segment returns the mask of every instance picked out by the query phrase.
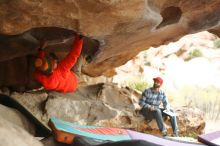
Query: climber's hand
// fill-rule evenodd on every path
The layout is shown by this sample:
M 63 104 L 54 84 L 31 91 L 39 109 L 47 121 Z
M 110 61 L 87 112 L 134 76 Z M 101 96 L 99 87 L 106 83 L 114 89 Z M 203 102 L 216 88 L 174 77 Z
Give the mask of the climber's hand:
M 79 39 L 83 39 L 84 36 L 80 34 L 78 35 L 79 37 Z

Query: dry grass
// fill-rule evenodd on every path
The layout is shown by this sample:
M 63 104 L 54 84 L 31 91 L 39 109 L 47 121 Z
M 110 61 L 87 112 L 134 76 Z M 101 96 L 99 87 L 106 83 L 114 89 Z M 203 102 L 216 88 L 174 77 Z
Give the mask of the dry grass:
M 143 92 L 144 90 L 145 89 L 149 87 L 149 85 L 145 79 L 141 77 L 133 77 L 135 78 L 130 78 L 132 79 L 128 80 L 124 83 L 123 84 L 129 87 L 138 91 Z
M 207 129 L 213 129 L 211 128 L 213 124 L 214 123 L 218 123 L 216 122 L 220 121 L 220 98 L 219 89 L 212 87 L 208 87 L 204 88 L 193 86 L 189 87 L 188 85 L 188 87 L 184 87 L 175 92 L 169 92 L 170 101 L 172 101 L 172 104 L 177 105 L 184 105 L 190 107 L 195 107 L 201 109 L 205 114 L 205 118 L 207 122 L 207 127 L 210 127 Z M 220 130 L 220 126 L 219 125 L 219 129 L 215 129 L 218 130 Z M 211 125 L 208 124 L 211 123 L 212 125 Z M 210 130 L 205 130 L 208 131 Z

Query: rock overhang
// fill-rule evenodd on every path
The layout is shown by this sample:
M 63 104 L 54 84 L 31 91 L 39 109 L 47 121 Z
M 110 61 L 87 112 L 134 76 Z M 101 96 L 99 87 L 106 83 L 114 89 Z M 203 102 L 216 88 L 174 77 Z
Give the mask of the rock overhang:
M 37 28 L 39 28 L 35 35 L 41 36 L 43 28 L 54 28 L 63 29 L 68 32 L 66 36 L 71 35 L 72 32 L 79 32 L 83 34 L 94 43 L 99 42 L 99 52 L 95 54 L 92 62 L 83 67 L 83 72 L 89 76 L 112 75 L 114 72 L 114 68 L 124 64 L 135 56 L 141 51 L 145 50 L 151 46 L 158 46 L 171 41 L 174 41 L 187 34 L 194 33 L 205 30 L 207 30 L 219 36 L 220 17 L 219 13 L 220 9 L 220 1 L 193 0 L 195 1 L 187 0 L 170 1 L 168 0 L 139 0 L 135 1 L 119 0 L 104 1 L 102 0 L 88 0 L 84 1 L 74 0 L 63 1 L 61 2 L 57 0 L 53 1 L 28 1 L 22 0 L 20 1 L 1 1 L 0 4 L 1 11 L 0 16 L 2 20 L 0 24 L 1 44 L 8 41 L 3 41 L 2 36 L 12 37 L 21 39 L 21 36 L 30 37 L 26 32 L 30 32 Z M 51 40 L 59 38 L 55 30 L 53 35 L 51 35 Z M 13 55 L 8 58 L 1 57 L 1 59 L 5 61 L 15 59 Z M 38 42 L 33 43 L 29 43 L 30 47 L 35 48 L 39 45 Z M 23 53 L 18 45 L 12 45 L 13 48 L 19 48 L 16 53 Z M 0 49 L 3 50 L 8 44 L 4 45 L 1 45 Z M 69 45 L 64 45 L 65 49 L 69 47 Z M 53 50 L 53 46 L 50 47 L 49 50 Z M 23 57 L 28 55 L 27 54 L 23 54 Z M 34 54 L 36 50 L 31 53 Z M 12 40 L 13 43 L 16 39 Z

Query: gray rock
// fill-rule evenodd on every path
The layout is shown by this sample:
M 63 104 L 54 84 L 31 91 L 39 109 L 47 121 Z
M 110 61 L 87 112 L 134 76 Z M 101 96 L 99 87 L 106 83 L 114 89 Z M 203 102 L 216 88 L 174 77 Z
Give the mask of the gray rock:
M 0 146 L 43 146 L 42 143 L 37 140 L 26 131 L 22 128 L 16 125 L 11 123 L 6 120 L 1 116 L 0 117 Z
M 33 94 L 29 93 L 21 94 L 17 93 L 12 96 L 20 101 L 19 102 L 27 107 L 33 114 L 37 114 L 38 119 L 43 121 L 46 125 L 50 117 L 55 117 L 60 119 L 78 124 L 87 125 L 91 125 L 116 127 L 132 129 L 141 132 L 146 132 L 156 134 L 160 133 L 154 119 L 151 123 L 145 121 L 143 116 L 139 114 L 139 108 L 138 101 L 140 97 L 140 94 L 133 90 L 129 88 L 119 87 L 114 84 L 97 84 L 78 88 L 80 89 L 73 93 L 66 93 L 66 94 L 55 92 L 49 92 L 47 99 L 45 93 L 37 94 Z M 181 134 L 192 133 L 199 134 L 203 133 L 205 125 L 204 114 L 198 109 L 186 107 L 179 107 L 175 109 L 178 116 L 177 119 L 180 131 Z M 165 119 L 165 125 L 170 133 L 172 129 L 169 120 Z M 42 102 L 45 103 L 43 108 L 38 108 L 42 106 Z
M 22 115 L 22 113 L 21 113 L 15 109 L 7 107 L 1 104 L 0 105 L 0 112 L 1 118 L 6 120 L 6 121 L 18 126 L 29 132 L 30 134 L 34 135 L 35 133 L 35 127 L 29 122 L 27 118 Z

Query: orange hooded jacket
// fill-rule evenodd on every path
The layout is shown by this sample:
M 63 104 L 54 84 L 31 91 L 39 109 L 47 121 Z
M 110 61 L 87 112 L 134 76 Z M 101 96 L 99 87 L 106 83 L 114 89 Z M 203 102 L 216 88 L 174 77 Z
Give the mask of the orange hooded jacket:
M 76 90 L 78 82 L 77 79 L 76 75 L 71 71 L 72 66 L 73 67 L 77 60 L 81 52 L 82 48 L 83 41 L 78 35 L 74 41 L 73 47 L 71 49 L 68 55 L 58 64 L 57 68 L 53 70 L 53 71 L 50 75 L 46 75 L 41 72 L 37 70 L 35 70 L 34 74 L 34 78 L 42 84 L 46 90 L 52 90 L 62 92 L 72 92 Z M 41 54 L 45 54 L 45 52 L 39 51 L 38 56 L 43 57 L 45 56 Z

